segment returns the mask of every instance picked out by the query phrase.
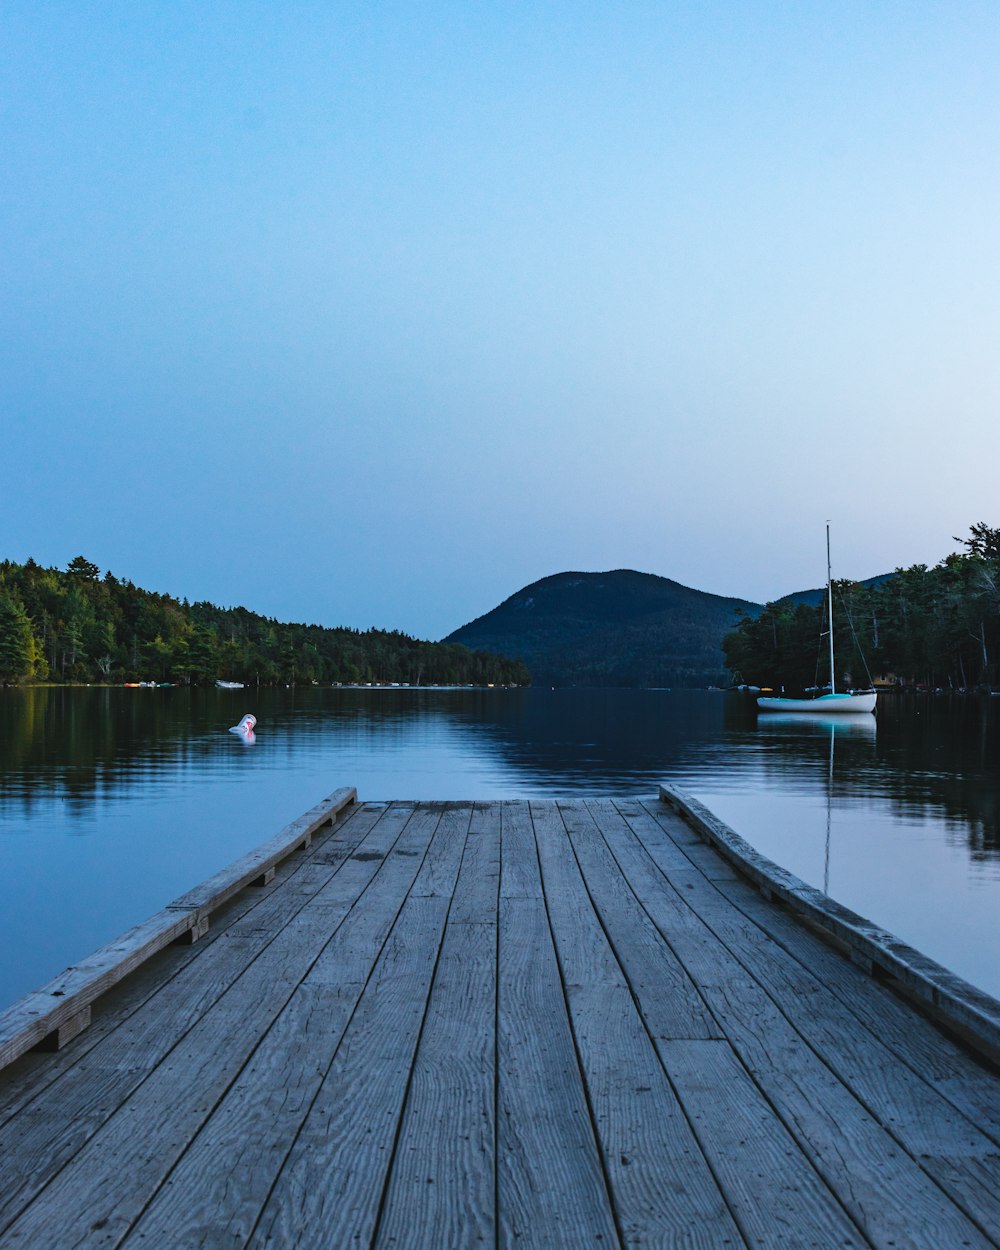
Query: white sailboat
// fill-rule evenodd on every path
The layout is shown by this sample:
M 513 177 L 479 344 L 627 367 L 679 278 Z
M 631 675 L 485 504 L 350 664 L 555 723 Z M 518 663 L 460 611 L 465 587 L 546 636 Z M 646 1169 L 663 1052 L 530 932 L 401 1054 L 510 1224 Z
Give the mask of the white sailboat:
M 832 584 L 829 525 L 826 528 L 828 577 L 829 650 L 830 656 L 830 693 L 811 699 L 791 699 L 779 697 L 759 697 L 756 703 L 761 710 L 777 712 L 838 713 L 873 713 L 876 707 L 877 693 L 873 690 L 854 693 L 837 693 L 835 687 Z

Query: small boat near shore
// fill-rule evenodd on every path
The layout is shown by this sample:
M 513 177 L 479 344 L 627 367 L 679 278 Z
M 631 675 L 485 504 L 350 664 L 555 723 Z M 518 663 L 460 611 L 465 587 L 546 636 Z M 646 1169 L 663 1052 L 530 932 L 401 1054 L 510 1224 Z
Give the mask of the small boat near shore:
M 215 685 L 221 689 L 245 689 L 244 683 L 217 679 Z
M 837 692 L 835 686 L 835 665 L 833 621 L 832 577 L 830 559 L 830 542 L 829 523 L 826 528 L 828 611 L 829 621 L 828 636 L 829 640 L 830 692 L 813 698 L 758 697 L 757 707 L 764 711 L 791 713 L 875 713 L 878 693 L 873 689 L 857 692 Z
M 761 697 L 756 700 L 759 708 L 766 711 L 787 712 L 803 712 L 820 714 L 841 713 L 870 713 L 875 711 L 877 698 L 875 690 L 854 693 L 850 692 L 825 694 L 813 699 L 793 699 L 781 697 Z

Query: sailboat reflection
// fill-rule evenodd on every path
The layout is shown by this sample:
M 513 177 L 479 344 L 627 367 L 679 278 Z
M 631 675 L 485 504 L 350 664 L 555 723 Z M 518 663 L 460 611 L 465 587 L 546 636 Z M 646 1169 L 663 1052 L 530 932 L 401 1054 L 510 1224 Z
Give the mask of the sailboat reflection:
M 772 712 L 758 721 L 758 728 L 768 730 L 784 726 L 800 731 L 811 726 L 813 732 L 829 729 L 839 737 L 847 737 L 875 741 L 877 728 L 877 720 L 867 713 L 843 713 L 836 715 L 824 715 L 820 713 L 805 713 L 785 714 Z M 799 732 L 794 736 L 802 736 Z
M 758 722 L 758 730 L 771 736 L 797 740 L 800 744 L 803 737 L 828 738 L 829 746 L 824 760 L 825 774 L 826 820 L 824 854 L 823 893 L 829 896 L 830 861 L 832 821 L 832 801 L 834 788 L 837 738 L 845 745 L 848 739 L 855 743 L 868 742 L 875 744 L 877 729 L 877 719 L 867 713 L 850 713 L 834 715 L 800 713 L 791 714 L 770 713 Z

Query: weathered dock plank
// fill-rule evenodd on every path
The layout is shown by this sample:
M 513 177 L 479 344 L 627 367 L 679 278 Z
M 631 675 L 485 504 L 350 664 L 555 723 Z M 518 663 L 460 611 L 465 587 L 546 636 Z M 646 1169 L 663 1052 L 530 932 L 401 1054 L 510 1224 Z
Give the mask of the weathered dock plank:
M 666 1247 L 681 1244 L 710 1250 L 720 1245 L 741 1246 L 744 1242 L 680 1106 L 637 1010 L 628 985 L 589 901 L 557 809 L 548 804 L 534 813 L 543 886 L 560 966 L 569 1015 L 623 1244 Z
M 93 1024 L 54 1054 L 24 1053 L 0 1073 L 0 1247 L 298 1247 L 457 1248 L 682 1246 L 710 1250 L 1000 1248 L 1000 1077 L 987 1063 L 772 902 L 790 883 L 780 874 L 773 890 L 744 874 L 733 842 L 722 859 L 698 829 L 658 799 L 350 804 L 302 846 L 316 812 L 282 832 L 301 849 L 268 865 L 272 845 L 180 902 L 193 927 L 211 905 L 213 925 L 197 945 L 165 947 L 112 983 L 92 1004 Z M 991 1003 L 979 995 L 973 1013 L 988 1022 Z
M 376 1247 L 474 1246 L 495 1244 L 495 1052 L 500 820 L 500 805 L 491 805 L 473 814 L 413 1070 L 378 1227 Z
M 504 806 L 502 831 L 497 1028 L 497 1215 L 500 1245 L 551 1250 L 573 1250 L 585 1246 L 620 1247 L 620 1242 L 568 1018 L 542 891 L 531 816 L 527 803 Z
M 209 976 L 216 958 L 225 962 L 222 983 L 213 984 L 210 1001 L 165 1050 L 156 1042 L 157 1028 L 171 1028 L 171 1018 L 156 1012 L 135 1023 L 140 1045 L 133 1044 L 127 1029 L 115 1031 L 104 1045 L 89 1053 L 72 1083 L 87 1106 L 44 1169 L 34 1138 L 41 1136 L 46 1144 L 66 1121 L 58 1099 L 47 1099 L 44 1117 L 39 1110 L 13 1121 L 10 1129 L 23 1129 L 12 1144 L 17 1168 L 35 1162 L 17 1202 L 44 1184 L 44 1201 L 26 1207 L 7 1233 L 22 1244 L 66 1245 L 81 1221 L 101 1234 L 90 1238 L 93 1244 L 112 1245 L 127 1229 L 269 1028 L 342 919 L 348 914 L 402 832 L 393 819 L 378 824 L 323 888 L 259 949 L 247 943 L 232 964 L 228 941 L 211 946 L 201 964 Z M 123 1168 L 131 1179 L 128 1194 L 120 1193 Z M 124 1062 L 126 1091 L 117 1087 Z M 425 829 L 425 844 L 433 829 Z
M 386 941 L 332 1061 L 247 1244 L 329 1246 L 372 1243 L 382 1197 L 441 946 L 443 931 L 467 836 L 469 808 L 442 816 L 438 835 Z
M 727 899 L 785 952 L 798 965 L 850 1010 L 855 1019 L 888 1047 L 897 1058 L 941 1094 L 1000 1146 L 1000 1086 L 992 1071 L 970 1057 L 967 1050 L 950 1038 L 924 1016 L 917 1014 L 876 979 L 859 974 L 858 968 L 810 931 L 787 909 L 771 905 L 746 879 L 716 884 Z M 660 823 L 668 827 L 671 838 L 676 841 L 686 828 L 658 804 L 650 803 L 646 810 L 659 812 Z
M 724 897 L 716 891 L 717 904 L 706 893 L 696 902 L 689 902 L 693 880 L 685 880 L 684 899 L 672 889 L 665 891 L 677 847 L 651 815 L 631 815 L 621 807 L 640 844 L 638 848 L 618 839 L 616 853 L 653 919 L 687 965 L 742 1063 L 836 1197 L 872 1245 L 887 1250 L 918 1250 L 929 1245 L 984 1247 L 993 1243 L 963 1210 L 947 1196 L 862 1100 L 811 1050 L 788 1016 L 808 1015 L 808 1002 L 786 1004 L 783 1012 L 756 978 L 712 933 L 703 913 L 726 906 Z M 705 941 L 691 941 L 688 917 L 678 924 L 682 908 L 710 936 L 713 972 L 705 968 Z M 887 1187 L 895 1196 L 891 1209 L 886 1204 Z
M 687 897 L 726 949 L 755 978 L 777 1007 L 794 1003 L 796 1011 L 784 1013 L 813 1052 L 836 1074 L 904 1149 L 990 1235 L 1000 1236 L 1000 1155 L 995 1142 L 971 1120 L 955 1108 L 917 1071 L 901 1063 L 880 1038 L 863 1026 L 855 1012 L 827 989 L 805 965 L 795 960 L 717 890 L 706 877 Z M 661 810 L 655 814 L 668 836 L 675 823 Z M 804 946 L 817 940 L 800 927 L 799 942 Z M 846 967 L 862 985 L 868 978 L 851 964 Z
M 0 1228 L 70 1158 L 163 1059 L 207 1009 L 220 998 L 279 929 L 272 925 L 243 940 L 234 937 L 238 924 L 251 913 L 280 913 L 286 926 L 298 912 L 303 898 L 296 887 L 296 874 L 310 871 L 310 861 L 287 861 L 284 879 L 288 892 L 277 898 L 272 887 L 249 894 L 243 907 L 236 901 L 229 905 L 228 923 L 206 939 L 198 954 L 212 950 L 212 957 L 195 960 L 196 948 L 169 948 L 133 974 L 132 978 L 109 996 L 92 1027 L 58 1056 L 25 1055 L 2 1075 L 0 1086 L 8 1093 L 8 1112 L 0 1128 L 0 1146 L 5 1184 L 0 1187 Z M 337 831 L 338 854 L 324 870 L 326 880 L 332 877 L 341 858 L 366 836 L 380 812 L 355 809 Z M 43 1081 L 48 1068 L 53 1080 Z M 45 1113 L 55 1105 L 57 1115 Z
M 760 1248 L 850 1246 L 865 1245 L 857 1227 L 820 1178 L 812 1164 L 797 1148 L 775 1111 L 744 1070 L 721 1028 L 702 1004 L 709 1021 L 707 1029 L 686 1034 L 679 1026 L 669 995 L 656 993 L 655 981 L 650 985 L 641 944 L 634 939 L 636 907 L 647 924 L 652 923 L 630 890 L 631 904 L 618 896 L 627 886 L 601 830 L 628 837 L 624 819 L 607 803 L 587 803 L 587 811 L 564 809 L 563 814 L 596 907 L 668 1076 L 715 1177 L 748 1244 Z M 772 1184 L 760 1185 L 761 1176 L 772 1177 Z
M 867 919 L 851 911 L 766 858 L 697 801 L 670 786 L 660 786 L 660 798 L 711 845 L 695 853 L 710 856 L 713 850 L 753 881 L 768 899 L 774 898 L 846 948 L 854 962 L 869 971 L 878 971 L 891 977 L 996 1063 L 1000 1063 L 1000 1003 Z
M 150 1192 L 144 1212 L 127 1240 L 156 1245 L 180 1235 L 182 1244 L 242 1245 L 250 1234 L 319 1089 L 378 956 L 421 867 L 441 815 L 399 808 L 384 815 L 378 839 L 368 838 L 358 847 L 354 881 L 344 881 L 344 898 L 363 896 L 365 907 L 351 906 L 338 926 L 334 898 L 319 894 L 314 899 L 316 922 L 330 936 L 237 1076 L 159 1189 Z M 220 1157 L 234 1157 L 239 1165 L 221 1174 L 213 1164 Z
M 70 968 L 47 985 L 25 997 L 0 1014 L 0 1069 L 36 1045 L 57 1049 L 91 1022 L 87 1008 L 97 999 L 168 944 L 186 939 L 195 940 L 207 931 L 210 914 L 241 889 L 271 869 L 292 852 L 308 844 L 313 832 L 332 821 L 356 796 L 355 788 L 341 788 L 281 831 L 273 839 L 129 931 Z
M 601 833 L 600 826 L 614 821 L 623 826 L 622 818 L 609 804 L 561 805 L 560 813 L 591 899 L 618 960 L 626 974 L 633 997 L 642 1006 L 651 1035 L 659 1039 L 709 1039 L 723 1036 L 689 974 L 651 921 L 628 884 Z

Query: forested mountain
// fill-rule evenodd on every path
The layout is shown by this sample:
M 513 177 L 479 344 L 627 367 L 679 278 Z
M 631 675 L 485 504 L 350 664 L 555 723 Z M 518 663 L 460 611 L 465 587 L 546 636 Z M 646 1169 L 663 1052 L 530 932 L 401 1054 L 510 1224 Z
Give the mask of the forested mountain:
M 736 622 L 741 611 L 750 614 L 761 611 L 761 605 L 691 589 L 669 579 L 628 569 L 599 573 L 568 572 L 547 577 L 520 590 L 495 609 L 453 632 L 445 641 L 499 652 L 523 659 L 537 684 L 603 686 L 695 686 L 724 682 L 726 673 L 720 639 Z
M 146 591 L 119 579 L 79 555 L 64 571 L 41 567 L 30 559 L 23 565 L 0 562 L 0 683 L 34 680 L 112 683 L 142 679 L 204 685 L 219 678 L 262 684 L 357 682 L 527 684 L 531 678 L 521 662 L 469 650 L 462 645 L 421 641 L 397 631 L 358 630 L 276 622 L 240 607 L 227 609 L 205 602 L 190 604 L 167 595 Z
M 901 683 L 953 688 L 1000 687 L 1000 531 L 981 523 L 971 527 L 965 553 L 950 554 L 932 569 L 922 563 L 864 583 L 834 582 L 834 620 L 838 687 L 867 684 L 869 677 L 890 677 Z M 805 592 L 766 605 L 759 614 L 749 615 L 723 641 L 729 667 L 747 682 L 792 690 L 829 682 L 823 592 L 818 592 L 819 603 L 805 602 Z

